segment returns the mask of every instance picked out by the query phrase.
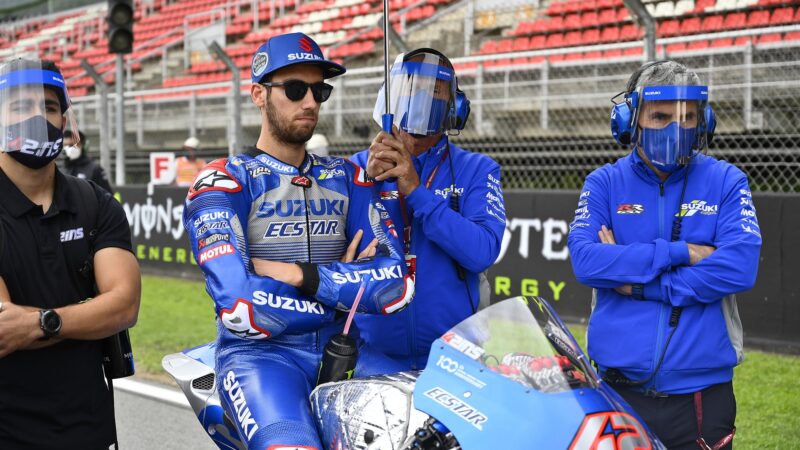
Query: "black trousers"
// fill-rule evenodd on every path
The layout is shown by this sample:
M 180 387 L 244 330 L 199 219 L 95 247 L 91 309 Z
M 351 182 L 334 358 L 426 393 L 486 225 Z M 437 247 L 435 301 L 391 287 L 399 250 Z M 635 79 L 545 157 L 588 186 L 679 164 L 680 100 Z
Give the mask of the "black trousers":
M 694 394 L 679 394 L 653 398 L 631 388 L 614 384 L 615 389 L 643 419 L 652 432 L 654 432 L 669 450 L 700 450 L 696 440 L 698 436 L 697 416 L 694 401 Z M 735 423 L 736 405 L 732 382 L 709 386 L 702 391 L 702 436 L 710 447 L 732 431 Z M 732 450 L 732 442 L 721 449 Z

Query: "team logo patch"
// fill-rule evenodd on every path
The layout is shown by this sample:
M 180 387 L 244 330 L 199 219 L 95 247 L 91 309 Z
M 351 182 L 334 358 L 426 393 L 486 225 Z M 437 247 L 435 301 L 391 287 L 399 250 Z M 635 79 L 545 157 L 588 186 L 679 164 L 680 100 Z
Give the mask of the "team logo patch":
M 254 57 L 253 61 L 252 68 L 254 75 L 259 76 L 266 70 L 268 63 L 269 59 L 267 53 L 263 52 L 258 52 Z
M 198 264 L 202 265 L 205 263 L 218 257 L 234 253 L 234 247 L 230 244 L 226 243 L 221 245 L 210 248 L 202 252 L 198 256 Z
M 191 188 L 190 188 L 188 197 L 191 199 L 203 192 L 212 191 L 235 192 L 241 191 L 241 186 L 225 169 L 225 159 L 219 159 L 209 164 L 200 172 Z
M 317 178 L 320 180 L 329 179 L 329 178 L 346 176 L 344 170 L 340 169 L 324 169 L 320 171 L 320 174 Z
M 649 450 L 653 448 L 649 438 L 642 425 L 633 417 L 625 413 L 612 411 L 592 414 L 586 416 L 580 428 L 577 432 L 570 445 L 569 450 L 607 449 L 612 450 L 632 449 Z
M 230 233 L 216 233 L 218 234 L 213 234 L 209 236 L 198 241 L 198 248 L 202 249 L 220 241 L 230 241 Z
M 304 37 L 300 39 L 299 39 L 298 43 L 301 50 L 305 52 L 311 52 L 313 49 L 312 45 L 308 37 Z
M 251 178 L 256 178 L 263 175 L 267 175 L 271 174 L 271 170 L 265 167 L 257 167 L 248 171 Z
M 681 210 L 676 215 L 676 217 L 687 217 L 692 216 L 699 212 L 700 214 L 707 215 L 716 215 L 718 212 L 718 205 L 708 205 L 706 201 L 697 200 L 693 200 L 689 203 L 685 203 L 681 205 Z
M 617 214 L 640 214 L 644 212 L 644 206 L 639 204 L 619 204 L 617 210 Z
M 311 186 L 311 179 L 305 176 L 296 176 L 291 179 L 291 184 L 305 188 L 310 188 Z
M 380 194 L 380 199 L 383 200 L 395 200 L 399 198 L 399 192 L 395 190 L 396 191 L 381 191 Z

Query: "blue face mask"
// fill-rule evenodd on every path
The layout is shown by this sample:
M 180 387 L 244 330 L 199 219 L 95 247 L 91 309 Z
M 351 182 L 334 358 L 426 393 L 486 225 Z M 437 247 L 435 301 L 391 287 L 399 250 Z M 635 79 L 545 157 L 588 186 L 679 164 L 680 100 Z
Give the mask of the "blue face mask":
M 412 97 L 405 99 L 406 111 L 401 113 L 398 128 L 411 134 L 420 135 L 433 135 L 442 131 L 445 129 L 445 121 L 448 111 L 448 100 L 433 98 L 428 94 L 424 92 L 417 92 Z
M 696 142 L 696 127 L 688 128 L 680 128 L 677 122 L 673 122 L 662 129 L 640 128 L 640 145 L 644 153 L 654 166 L 659 170 L 666 173 L 672 173 L 681 167 L 692 154 L 692 150 Z

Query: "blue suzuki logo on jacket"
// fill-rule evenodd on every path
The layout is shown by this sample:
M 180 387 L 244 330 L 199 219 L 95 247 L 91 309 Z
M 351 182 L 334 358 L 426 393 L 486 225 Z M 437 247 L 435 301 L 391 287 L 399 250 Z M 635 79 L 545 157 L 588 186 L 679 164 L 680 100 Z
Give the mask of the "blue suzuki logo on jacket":
M 306 207 L 306 200 L 280 200 L 273 202 L 263 202 L 256 213 L 256 217 L 265 218 L 276 216 L 281 217 L 304 216 L 307 214 L 314 216 L 327 216 L 331 215 L 340 216 L 344 215 L 345 204 L 345 200 L 314 199 L 308 200 L 308 207 Z

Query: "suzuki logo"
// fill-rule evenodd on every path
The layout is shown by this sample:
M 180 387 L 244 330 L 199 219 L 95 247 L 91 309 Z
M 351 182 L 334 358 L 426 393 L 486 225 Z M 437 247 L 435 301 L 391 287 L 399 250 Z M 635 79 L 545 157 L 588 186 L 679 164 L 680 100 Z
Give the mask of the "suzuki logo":
M 311 52 L 313 48 L 310 39 L 306 37 L 304 37 L 299 40 L 299 43 L 300 49 L 306 52 Z

